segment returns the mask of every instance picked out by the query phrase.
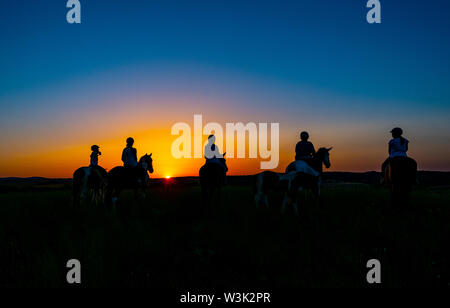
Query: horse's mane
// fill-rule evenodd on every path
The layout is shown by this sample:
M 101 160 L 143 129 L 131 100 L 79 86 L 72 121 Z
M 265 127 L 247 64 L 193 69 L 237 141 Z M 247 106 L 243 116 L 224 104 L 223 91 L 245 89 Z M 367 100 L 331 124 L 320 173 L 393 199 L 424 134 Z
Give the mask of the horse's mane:
M 327 153 L 328 153 L 330 149 L 327 149 L 326 147 L 322 147 L 318 149 L 314 156 L 314 157 L 319 159 L 323 159 Z
M 327 152 L 328 150 L 324 147 L 322 147 L 318 149 L 317 153 Z
M 139 159 L 139 163 L 141 163 L 145 158 L 151 156 L 147 154 L 146 154 L 144 155 Z

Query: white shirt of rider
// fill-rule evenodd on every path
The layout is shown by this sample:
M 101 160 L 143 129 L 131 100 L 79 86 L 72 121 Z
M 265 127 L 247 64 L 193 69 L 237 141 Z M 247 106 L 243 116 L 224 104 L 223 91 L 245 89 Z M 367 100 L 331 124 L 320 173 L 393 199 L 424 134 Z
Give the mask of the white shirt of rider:
M 391 158 L 396 157 L 407 157 L 407 153 L 406 155 L 407 150 L 407 146 L 409 142 L 407 139 L 403 138 L 404 139 L 404 143 L 402 145 L 401 141 L 401 138 L 393 138 L 395 139 L 390 140 L 389 144 L 390 148 L 390 152 L 389 154 Z
M 211 143 L 207 143 L 204 149 L 204 154 L 206 159 L 209 160 L 220 158 L 222 158 L 222 156 L 219 151 L 219 149 L 217 145 Z M 212 146 L 214 145 L 214 150 L 212 150 Z

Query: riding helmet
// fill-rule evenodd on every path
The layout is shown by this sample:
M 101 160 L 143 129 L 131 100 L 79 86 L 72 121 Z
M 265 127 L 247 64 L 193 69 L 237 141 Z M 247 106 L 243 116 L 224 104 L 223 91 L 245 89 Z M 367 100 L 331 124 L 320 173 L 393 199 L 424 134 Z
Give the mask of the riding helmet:
M 401 135 L 403 134 L 403 130 L 401 128 L 397 127 L 396 127 L 392 129 L 391 132 L 392 133 L 396 135 L 402 136 Z
M 133 145 L 134 143 L 134 139 L 132 137 L 128 137 L 126 141 L 127 145 Z
M 306 140 L 309 139 L 309 133 L 305 131 L 303 131 L 302 133 L 301 131 L 300 137 L 302 140 Z

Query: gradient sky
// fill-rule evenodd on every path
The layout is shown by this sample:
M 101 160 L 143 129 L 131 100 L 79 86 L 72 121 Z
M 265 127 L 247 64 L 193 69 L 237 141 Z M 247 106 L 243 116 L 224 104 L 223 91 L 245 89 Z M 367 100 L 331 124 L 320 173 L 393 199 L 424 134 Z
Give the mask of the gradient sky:
M 170 153 L 171 142 L 177 137 L 170 134 L 172 125 L 179 121 L 193 124 L 193 114 L 202 114 L 205 122 L 280 122 L 280 171 L 294 156 L 294 149 L 300 130 L 308 130 L 315 146 L 333 146 L 331 170 L 350 171 L 377 170 L 386 156 L 390 128 L 401 125 L 410 141 L 410 155 L 418 160 L 420 170 L 450 170 L 450 2 L 446 0 L 422 1 L 382 0 L 382 24 L 371 25 L 366 22 L 366 0 L 278 1 L 206 1 L 82 0 L 82 24 L 67 24 L 65 0 L 4 0 L 0 4 L 0 176 L 27 176 L 70 177 L 75 168 L 89 164 L 90 144 L 99 144 L 103 153 L 99 163 L 107 169 L 119 164 L 126 137 L 135 137 L 138 154 L 153 153 L 155 176 L 173 176 L 196 175 L 203 159 L 173 159 Z M 229 159 L 230 174 L 252 174 L 258 172 L 259 159 L 233 160 Z

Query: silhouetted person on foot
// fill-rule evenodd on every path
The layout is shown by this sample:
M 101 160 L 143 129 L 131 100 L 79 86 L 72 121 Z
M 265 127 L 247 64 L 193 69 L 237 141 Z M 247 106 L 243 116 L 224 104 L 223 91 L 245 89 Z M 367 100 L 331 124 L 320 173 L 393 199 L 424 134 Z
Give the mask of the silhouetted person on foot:
M 295 160 L 302 160 L 308 163 L 308 165 L 315 154 L 315 149 L 313 144 L 309 141 L 308 142 L 309 136 L 308 132 L 304 131 L 300 134 L 301 141 L 300 141 L 296 144 L 295 153 L 296 151 Z

